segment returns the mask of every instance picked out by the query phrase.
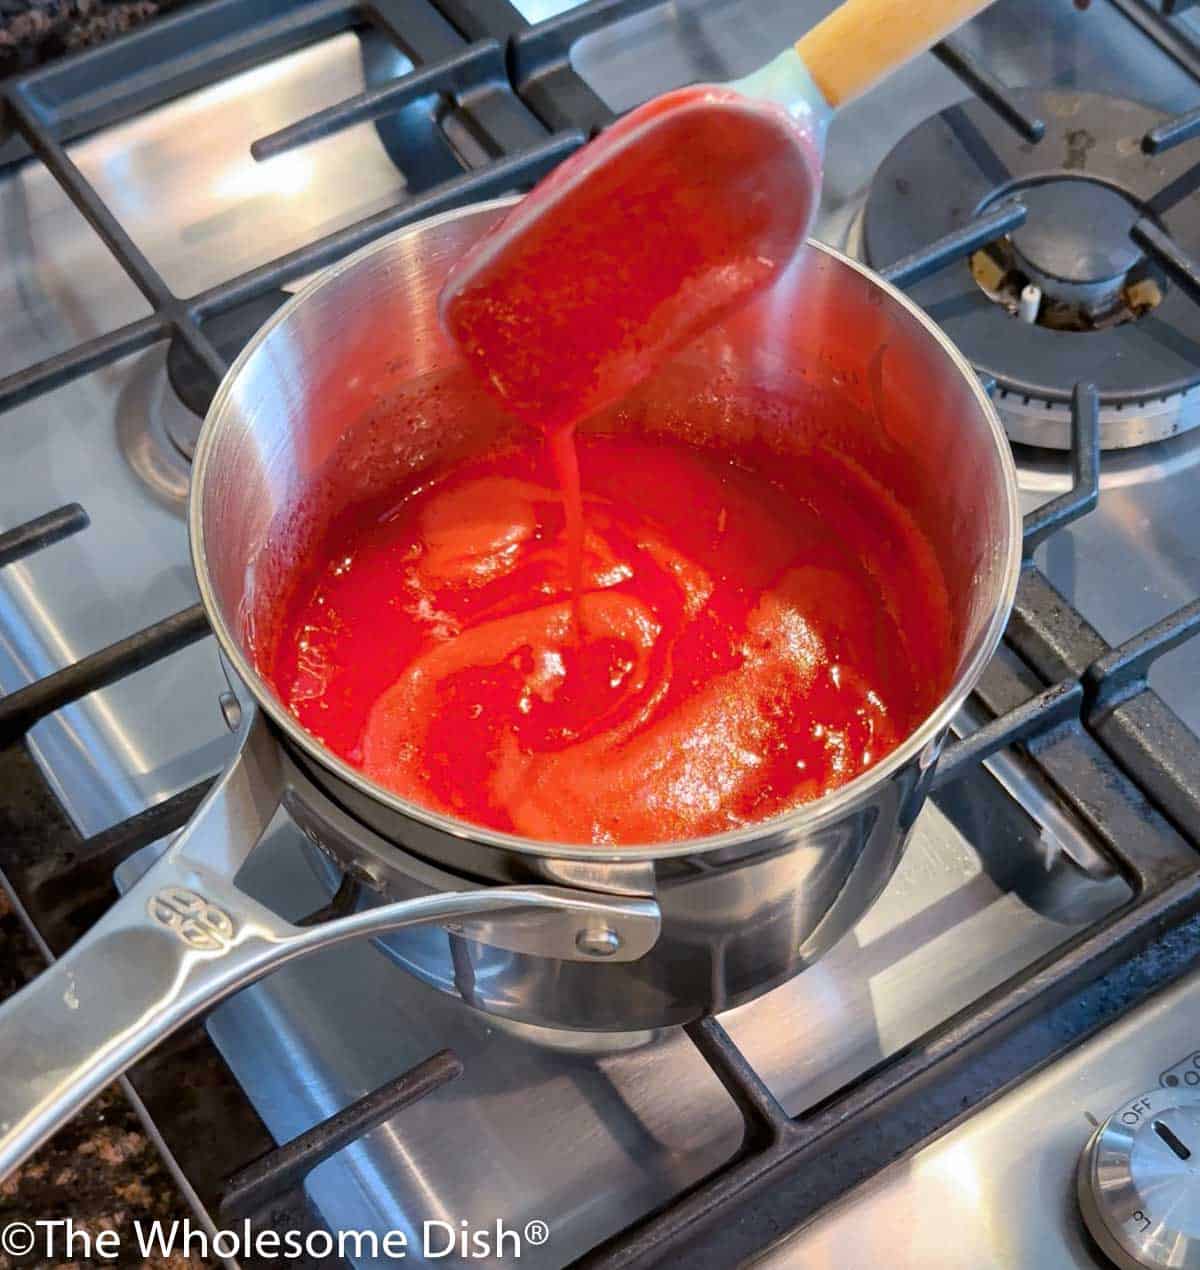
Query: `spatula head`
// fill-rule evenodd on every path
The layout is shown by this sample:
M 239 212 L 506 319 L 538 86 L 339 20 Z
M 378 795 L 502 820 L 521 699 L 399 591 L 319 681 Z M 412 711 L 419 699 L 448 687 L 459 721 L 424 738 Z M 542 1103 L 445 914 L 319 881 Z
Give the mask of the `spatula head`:
M 514 414 L 548 429 L 581 419 L 625 395 L 675 349 L 774 280 L 803 242 L 818 194 L 821 156 L 818 138 L 779 106 L 753 100 L 727 88 L 698 87 L 667 94 L 634 111 L 550 173 L 453 271 L 441 295 L 442 322 L 489 390 Z

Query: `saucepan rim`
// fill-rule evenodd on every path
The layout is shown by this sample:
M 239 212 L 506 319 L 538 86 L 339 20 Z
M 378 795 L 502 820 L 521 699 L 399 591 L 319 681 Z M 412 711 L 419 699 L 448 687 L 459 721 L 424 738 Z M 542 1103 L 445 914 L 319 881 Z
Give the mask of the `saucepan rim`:
M 191 554 L 201 600 L 219 645 L 234 671 L 288 742 L 357 791 L 383 807 L 457 839 L 488 848 L 551 859 L 630 863 L 708 854 L 760 840 L 800 838 L 854 812 L 878 786 L 919 756 L 950 724 L 1000 642 L 1015 596 L 1021 561 L 1022 529 L 1016 472 L 1008 440 L 994 406 L 971 366 L 948 338 L 920 308 L 866 266 L 811 238 L 805 249 L 820 251 L 875 285 L 929 333 L 965 380 L 990 430 L 999 462 L 1007 514 L 1007 535 L 1002 580 L 987 627 L 937 707 L 887 756 L 847 783 L 816 800 L 769 819 L 713 835 L 677 841 L 619 846 L 553 842 L 500 832 L 431 810 L 386 789 L 333 753 L 298 723 L 244 654 L 216 598 L 209 572 L 202 497 L 212 456 L 232 418 L 231 399 L 244 367 L 258 353 L 273 331 L 322 287 L 404 238 L 418 235 L 447 221 L 513 205 L 520 195 L 469 204 L 419 221 L 380 238 L 320 272 L 257 331 L 224 376 L 207 413 L 194 455 L 188 520 Z

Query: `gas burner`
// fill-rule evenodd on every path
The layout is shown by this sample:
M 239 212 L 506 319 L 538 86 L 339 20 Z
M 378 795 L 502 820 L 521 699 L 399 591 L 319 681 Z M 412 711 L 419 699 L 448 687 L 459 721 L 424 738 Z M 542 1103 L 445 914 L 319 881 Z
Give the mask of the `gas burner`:
M 1058 331 L 1094 332 L 1140 318 L 1161 304 L 1164 280 L 1158 268 L 1147 262 L 1129 234 L 1141 211 L 1122 194 L 1102 183 L 1085 178 L 1058 178 L 1008 191 L 1029 209 L 1025 225 L 972 255 L 971 271 L 987 296 L 1023 321 Z
M 174 440 L 175 436 L 185 433 L 194 417 L 172 389 L 166 369 L 167 355 L 159 345 L 145 353 L 130 367 L 116 416 L 118 442 L 128 464 L 158 501 L 179 513 L 185 507 L 190 481 L 190 451 L 185 453 Z
M 872 183 L 865 208 L 864 241 L 866 260 L 879 268 L 920 249 L 1001 202 L 1016 198 L 1029 210 L 1022 227 L 975 254 L 966 266 L 945 269 L 911 287 L 911 293 L 981 372 L 996 378 L 998 407 L 1014 442 L 1063 450 L 1070 445 L 1070 394 L 1076 382 L 1094 382 L 1102 393 L 1101 442 L 1106 449 L 1128 448 L 1169 437 L 1200 423 L 1200 308 L 1169 281 L 1128 236 L 1134 221 L 1148 216 L 1192 255 L 1200 248 L 1200 219 L 1187 211 L 1186 200 L 1200 185 L 1200 172 L 1182 148 L 1154 156 L 1143 153 L 1141 138 L 1166 116 L 1136 101 L 1093 93 L 1027 91 L 1013 96 L 1025 111 L 1046 121 L 1046 135 L 1037 145 L 1025 141 L 983 103 L 974 99 L 934 115 L 908 134 L 885 159 Z
M 167 359 L 167 371 L 171 385 L 179 399 L 187 408 L 169 427 L 171 441 L 190 460 L 194 451 L 200 427 L 217 387 L 212 375 L 179 338 L 171 339 Z M 257 330 L 292 295 L 279 288 L 229 310 L 203 323 L 203 330 L 227 363 L 231 363 Z
M 158 501 L 178 511 L 185 505 L 190 483 L 190 467 L 202 422 L 217 386 L 211 374 L 178 337 L 174 337 L 163 353 L 161 347 L 150 351 L 137 364 L 128 379 L 117 424 L 118 440 L 128 463 Z M 205 323 L 203 328 L 228 363 L 232 362 L 254 333 L 291 295 L 280 289 L 239 306 Z

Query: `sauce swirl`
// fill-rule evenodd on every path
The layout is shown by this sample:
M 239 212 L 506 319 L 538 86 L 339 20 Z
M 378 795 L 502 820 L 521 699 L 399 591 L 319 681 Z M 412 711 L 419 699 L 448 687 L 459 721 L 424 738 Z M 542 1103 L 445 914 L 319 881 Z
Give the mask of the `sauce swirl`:
M 458 462 L 439 475 L 345 510 L 328 525 L 282 611 L 268 676 L 298 722 L 373 780 L 422 805 L 478 824 L 543 840 L 607 844 L 648 843 L 703 836 L 770 817 L 833 790 L 879 760 L 912 731 L 938 700 L 951 677 L 949 608 L 926 540 L 881 491 L 867 497 L 830 456 L 789 465 L 778 481 L 741 457 L 646 435 L 588 434 L 576 440 L 582 502 L 573 551 L 554 457 L 533 432 L 501 451 Z

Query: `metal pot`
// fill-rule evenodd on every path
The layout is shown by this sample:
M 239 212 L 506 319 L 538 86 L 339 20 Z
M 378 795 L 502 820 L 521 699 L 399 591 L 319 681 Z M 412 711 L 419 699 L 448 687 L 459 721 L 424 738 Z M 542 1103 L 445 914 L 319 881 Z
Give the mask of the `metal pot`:
M 244 708 L 240 753 L 164 858 L 57 964 L 0 1009 L 0 1174 L 171 1029 L 282 962 L 343 938 L 385 935 L 389 953 L 422 978 L 479 1009 L 525 1023 L 569 1029 L 636 1031 L 678 1024 L 746 1001 L 797 973 L 851 927 L 886 884 L 923 801 L 947 726 L 997 646 L 1012 602 L 1020 561 L 1020 521 L 1013 464 L 1001 425 L 970 367 L 922 312 L 861 266 L 814 243 L 775 288 L 682 353 L 627 401 L 588 426 L 641 427 L 692 436 L 689 403 L 718 396 L 729 431 L 753 430 L 785 462 L 800 462 L 813 446 L 835 451 L 894 494 L 931 539 L 951 598 L 958 658 L 952 685 L 935 711 L 891 755 L 831 795 L 772 821 L 706 839 L 614 849 L 531 841 L 476 827 L 421 808 L 372 783 L 297 725 L 255 668 L 264 598 L 282 583 L 308 530 L 341 496 L 424 469 L 513 427 L 475 389 L 436 321 L 436 297 L 450 265 L 512 206 L 508 199 L 447 214 L 377 242 L 319 277 L 255 335 L 215 396 L 195 456 L 190 514 L 192 549 L 201 596 Z M 282 804 L 319 850 L 371 889 L 371 900 L 352 914 L 300 929 L 238 890 L 235 875 Z M 443 390 L 433 395 L 412 392 L 434 377 Z

